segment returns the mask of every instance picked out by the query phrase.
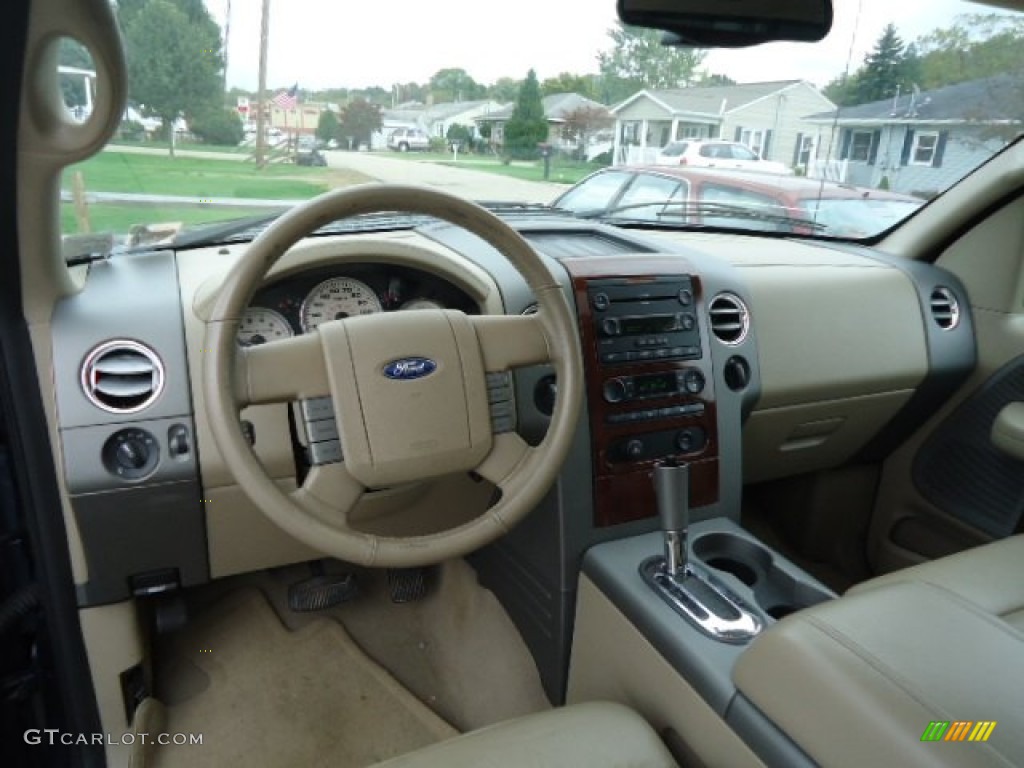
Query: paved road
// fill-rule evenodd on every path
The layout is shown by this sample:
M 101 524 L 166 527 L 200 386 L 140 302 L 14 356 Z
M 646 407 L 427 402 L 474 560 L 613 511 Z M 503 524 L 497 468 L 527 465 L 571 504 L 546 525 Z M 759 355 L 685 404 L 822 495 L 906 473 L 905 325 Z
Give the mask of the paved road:
M 329 167 L 354 170 L 384 182 L 421 184 L 436 187 L 445 191 L 474 200 L 496 200 L 547 203 L 567 189 L 565 185 L 516 179 L 487 172 L 459 168 L 403 158 L 391 157 L 373 154 L 336 151 L 325 152 Z

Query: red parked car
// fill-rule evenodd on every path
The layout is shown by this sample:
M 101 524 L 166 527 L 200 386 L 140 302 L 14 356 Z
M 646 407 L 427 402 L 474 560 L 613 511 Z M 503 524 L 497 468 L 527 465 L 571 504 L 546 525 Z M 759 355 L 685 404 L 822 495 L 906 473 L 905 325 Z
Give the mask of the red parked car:
M 607 168 L 588 176 L 555 200 L 553 205 L 586 218 L 600 218 L 615 223 L 656 222 L 674 226 L 694 226 L 770 230 L 837 237 L 869 237 L 888 229 L 923 205 L 923 200 L 905 195 L 801 177 L 787 177 L 746 171 L 644 166 Z

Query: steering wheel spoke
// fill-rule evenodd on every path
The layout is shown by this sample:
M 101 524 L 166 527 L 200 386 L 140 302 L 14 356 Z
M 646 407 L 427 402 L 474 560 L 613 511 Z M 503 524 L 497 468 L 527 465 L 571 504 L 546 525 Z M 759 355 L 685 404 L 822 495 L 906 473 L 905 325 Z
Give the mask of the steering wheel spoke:
M 506 316 L 482 315 L 469 318 L 479 341 L 485 369 L 490 372 L 504 371 L 513 368 L 550 362 L 553 356 L 544 333 L 541 315 Z
M 323 396 L 330 394 L 327 371 L 319 333 L 312 333 L 304 335 L 239 349 L 236 354 L 234 375 L 235 395 L 240 406 L 247 405 L 287 402 Z
M 536 449 L 530 446 L 517 434 L 513 432 L 508 432 L 494 435 L 492 450 L 480 465 L 474 471 L 500 488 L 506 487 L 509 478 L 518 475 L 521 467 L 532 457 Z
M 332 463 L 312 467 L 301 486 L 290 494 L 292 500 L 324 522 L 336 528 L 347 528 L 348 515 L 366 492 L 366 488 L 361 484 L 348 472 L 343 463 Z

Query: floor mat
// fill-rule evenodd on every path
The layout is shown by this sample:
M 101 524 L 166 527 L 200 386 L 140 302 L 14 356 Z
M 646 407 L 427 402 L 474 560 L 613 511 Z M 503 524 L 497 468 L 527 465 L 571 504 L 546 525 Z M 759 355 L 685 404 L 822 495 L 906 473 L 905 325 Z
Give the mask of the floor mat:
M 203 734 L 203 745 L 171 746 L 158 748 L 153 764 L 161 768 L 216 766 L 331 766 L 337 768 L 364 766 L 456 735 L 456 730 L 439 718 L 358 648 L 341 625 L 328 619 L 316 620 L 294 632 L 285 629 L 260 591 L 248 589 L 230 594 L 198 616 L 185 630 L 161 640 L 157 658 L 163 661 L 157 675 L 157 694 L 167 707 L 166 732 Z

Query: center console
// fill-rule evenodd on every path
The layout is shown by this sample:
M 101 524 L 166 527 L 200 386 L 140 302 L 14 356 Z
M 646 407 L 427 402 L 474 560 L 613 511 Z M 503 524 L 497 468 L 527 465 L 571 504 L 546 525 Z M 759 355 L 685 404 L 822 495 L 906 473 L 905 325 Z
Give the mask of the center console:
M 690 502 L 697 507 L 718 502 L 719 460 L 715 386 L 708 345 L 706 323 L 702 321 L 704 298 L 700 278 L 686 273 L 607 277 L 588 273 L 584 263 L 572 266 L 587 378 L 594 484 L 594 525 L 605 527 L 653 516 L 656 505 L 649 476 L 654 463 L 671 456 L 685 459 L 690 465 Z

